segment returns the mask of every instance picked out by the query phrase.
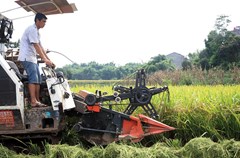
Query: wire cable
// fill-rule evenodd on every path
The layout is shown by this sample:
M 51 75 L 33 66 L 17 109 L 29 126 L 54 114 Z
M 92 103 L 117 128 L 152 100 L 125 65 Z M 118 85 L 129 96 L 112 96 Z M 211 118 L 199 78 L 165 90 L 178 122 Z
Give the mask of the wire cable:
M 64 54 L 56 51 L 51 50 L 47 50 L 46 53 L 50 53 L 51 52 L 59 54 L 63 56 L 74 64 L 78 64 L 72 60 Z

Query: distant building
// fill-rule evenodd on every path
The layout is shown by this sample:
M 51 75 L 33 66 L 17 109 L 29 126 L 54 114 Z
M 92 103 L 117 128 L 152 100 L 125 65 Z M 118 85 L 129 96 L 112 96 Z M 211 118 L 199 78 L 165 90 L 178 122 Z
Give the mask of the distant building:
M 240 26 L 236 26 L 236 28 L 235 26 L 232 32 L 237 35 L 240 35 Z
M 182 55 L 178 53 L 175 52 L 171 53 L 165 56 L 172 61 L 172 63 L 176 68 L 177 69 L 182 69 L 182 62 L 186 60 L 186 58 Z

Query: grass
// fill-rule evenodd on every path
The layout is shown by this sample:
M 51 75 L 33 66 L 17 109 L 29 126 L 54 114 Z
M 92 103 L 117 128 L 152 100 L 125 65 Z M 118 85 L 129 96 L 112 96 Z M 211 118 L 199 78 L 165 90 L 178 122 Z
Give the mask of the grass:
M 16 154 L 16 153 L 0 145 L 0 158 L 33 158 L 95 158 L 130 158 L 170 158 L 183 158 L 187 157 L 196 158 L 210 158 L 214 157 L 223 158 L 236 158 L 240 157 L 240 142 L 233 140 L 225 140 L 217 142 L 213 142 L 210 138 L 199 137 L 193 139 L 183 146 L 173 146 L 168 143 L 158 142 L 150 147 L 146 147 L 139 144 L 132 144 L 112 143 L 105 147 L 99 146 L 94 146 L 91 148 L 85 148 L 79 145 L 71 146 L 64 144 L 54 145 L 46 144 L 46 150 L 45 154 L 35 155 Z

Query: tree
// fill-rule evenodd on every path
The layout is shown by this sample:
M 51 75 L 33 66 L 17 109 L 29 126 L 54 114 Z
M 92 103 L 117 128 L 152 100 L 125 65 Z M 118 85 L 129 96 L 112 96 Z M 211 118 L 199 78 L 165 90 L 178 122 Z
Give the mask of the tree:
M 220 66 L 225 69 L 229 69 L 231 66 L 232 65 L 239 65 L 240 61 L 240 37 L 235 35 L 228 31 L 225 43 L 221 46 L 219 51 L 215 58 L 220 61 Z
M 209 60 L 206 58 L 201 58 L 200 61 L 200 65 L 202 70 L 209 70 L 210 68 Z
M 226 30 L 228 26 L 231 21 L 228 16 L 224 15 L 220 15 L 216 20 L 215 26 L 215 30 L 211 31 L 208 36 L 208 37 L 205 41 L 205 45 L 206 49 L 202 51 L 199 55 L 199 61 L 202 68 L 203 69 L 207 69 L 211 67 L 221 67 L 224 69 L 229 69 L 230 65 L 239 63 L 240 57 L 240 37 L 237 36 L 230 31 Z
M 223 36 L 225 36 L 226 32 L 227 32 L 227 28 L 229 25 L 230 22 L 231 24 L 231 19 L 230 21 L 229 16 L 225 15 L 222 15 L 218 16 L 215 22 L 215 28 L 217 32 L 218 33 Z
M 164 55 L 162 55 L 158 54 L 157 56 L 153 57 L 151 57 L 151 59 L 148 63 L 149 65 L 153 65 L 165 60 L 167 60 L 166 56 Z
M 185 70 L 192 69 L 192 65 L 190 61 L 188 60 L 184 60 L 182 63 L 182 70 Z
M 147 63 L 146 68 L 149 73 L 155 72 L 159 70 L 173 70 L 175 69 L 173 63 L 172 65 L 171 60 L 167 59 L 165 55 L 161 55 L 159 54 L 156 56 L 151 58 L 151 60 Z
M 154 65 L 147 65 L 146 68 L 146 72 L 151 73 L 155 72 L 159 69 Z
M 189 53 L 188 56 L 188 60 L 191 64 L 193 66 L 197 66 L 198 68 L 199 64 L 199 60 L 201 60 L 199 58 L 200 52 L 196 51 L 198 52 L 193 53 Z

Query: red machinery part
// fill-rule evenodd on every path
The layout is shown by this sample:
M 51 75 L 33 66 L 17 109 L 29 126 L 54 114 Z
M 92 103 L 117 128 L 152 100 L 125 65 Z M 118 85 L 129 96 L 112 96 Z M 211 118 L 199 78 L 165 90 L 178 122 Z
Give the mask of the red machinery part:
M 138 142 L 142 140 L 145 136 L 158 134 L 169 131 L 174 130 L 176 129 L 163 123 L 157 121 L 144 115 L 140 114 L 139 113 L 139 118 L 132 116 L 130 116 L 130 120 L 123 120 L 122 129 L 122 134 L 118 136 L 119 140 L 131 139 L 134 142 Z
M 99 105 L 95 105 L 93 106 L 87 106 L 87 110 L 93 112 L 100 112 L 101 108 Z

